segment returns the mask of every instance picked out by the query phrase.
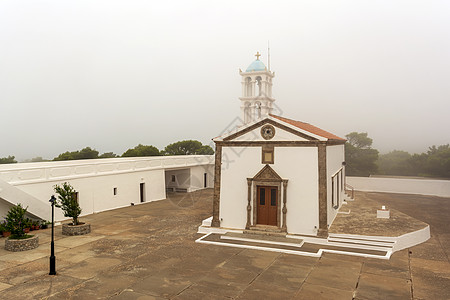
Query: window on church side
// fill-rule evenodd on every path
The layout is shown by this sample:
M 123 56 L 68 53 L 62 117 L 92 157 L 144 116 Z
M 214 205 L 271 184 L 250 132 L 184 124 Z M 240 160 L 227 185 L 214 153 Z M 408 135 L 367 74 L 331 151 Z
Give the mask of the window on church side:
M 171 181 L 174 182 L 176 182 L 176 176 L 174 175 L 172 175 Z
M 113 190 L 113 195 L 117 195 L 117 187 L 114 187 Z

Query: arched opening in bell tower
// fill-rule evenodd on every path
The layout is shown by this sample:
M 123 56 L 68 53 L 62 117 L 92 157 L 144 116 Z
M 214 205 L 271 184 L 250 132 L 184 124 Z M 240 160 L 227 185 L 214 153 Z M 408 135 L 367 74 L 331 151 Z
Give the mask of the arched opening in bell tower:
M 254 120 L 257 120 L 261 118 L 261 104 L 260 102 L 256 102 L 255 104 L 254 115 Z
M 251 110 L 250 103 L 248 102 L 245 103 L 244 112 L 244 124 L 246 124 L 250 122 L 251 120 Z
M 261 96 L 262 92 L 262 79 L 259 75 L 257 78 L 256 76 L 256 80 L 255 78 L 258 88 L 258 96 Z
M 252 95 L 252 81 L 250 77 L 247 77 L 245 80 L 245 97 L 251 97 Z

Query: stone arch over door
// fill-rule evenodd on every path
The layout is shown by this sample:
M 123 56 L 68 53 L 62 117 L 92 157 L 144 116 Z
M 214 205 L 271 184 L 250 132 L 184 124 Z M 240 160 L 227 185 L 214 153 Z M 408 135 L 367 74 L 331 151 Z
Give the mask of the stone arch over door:
M 278 188 L 277 202 L 277 227 L 281 230 L 285 232 L 287 231 L 286 220 L 286 216 L 287 210 L 286 206 L 287 194 L 287 187 L 288 179 L 282 179 L 269 165 L 265 165 L 253 178 L 247 178 L 248 190 L 247 220 L 246 229 L 250 229 L 250 227 L 257 224 L 257 190 L 258 186 L 274 186 Z M 281 193 L 282 189 L 284 193 Z M 252 206 L 253 208 L 253 214 L 252 211 Z

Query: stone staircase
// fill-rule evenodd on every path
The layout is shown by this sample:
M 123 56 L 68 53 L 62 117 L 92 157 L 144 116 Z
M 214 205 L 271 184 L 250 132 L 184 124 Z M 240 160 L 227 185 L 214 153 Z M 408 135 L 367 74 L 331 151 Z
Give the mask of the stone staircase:
M 16 205 L 20 203 L 24 207 L 28 207 L 27 212 L 33 217 L 48 220 L 50 217 L 50 204 L 44 202 L 36 198 L 14 186 L 0 179 L 0 202 L 4 202 L 0 207 L 4 208 L 9 207 Z M 0 211 L 0 216 L 5 215 L 7 211 Z
M 328 245 L 333 246 L 346 247 L 360 249 L 369 250 L 386 251 L 387 258 L 393 253 L 393 249 L 395 245 L 396 241 L 388 237 L 364 236 L 357 235 L 339 234 L 329 234 L 327 239 Z
M 283 231 L 279 228 L 274 226 L 262 225 L 253 225 L 255 226 L 250 226 L 250 229 L 247 229 L 242 232 L 245 234 L 256 235 L 277 236 L 282 237 L 286 237 L 286 232 Z

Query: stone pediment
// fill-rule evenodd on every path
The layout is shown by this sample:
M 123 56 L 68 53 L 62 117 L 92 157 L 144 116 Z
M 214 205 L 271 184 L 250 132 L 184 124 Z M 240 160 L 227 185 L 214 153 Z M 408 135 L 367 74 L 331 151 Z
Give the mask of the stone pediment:
M 282 181 L 282 178 L 268 165 L 267 165 L 263 167 L 253 178 L 254 181 Z
M 317 141 L 318 139 L 306 131 L 279 120 L 271 117 L 266 118 L 253 124 L 244 126 L 235 132 L 227 134 L 221 137 L 223 141 L 246 142 L 276 142 L 283 141 L 313 142 Z M 272 126 L 274 133 L 273 137 L 267 138 L 262 136 L 262 127 L 267 125 Z

